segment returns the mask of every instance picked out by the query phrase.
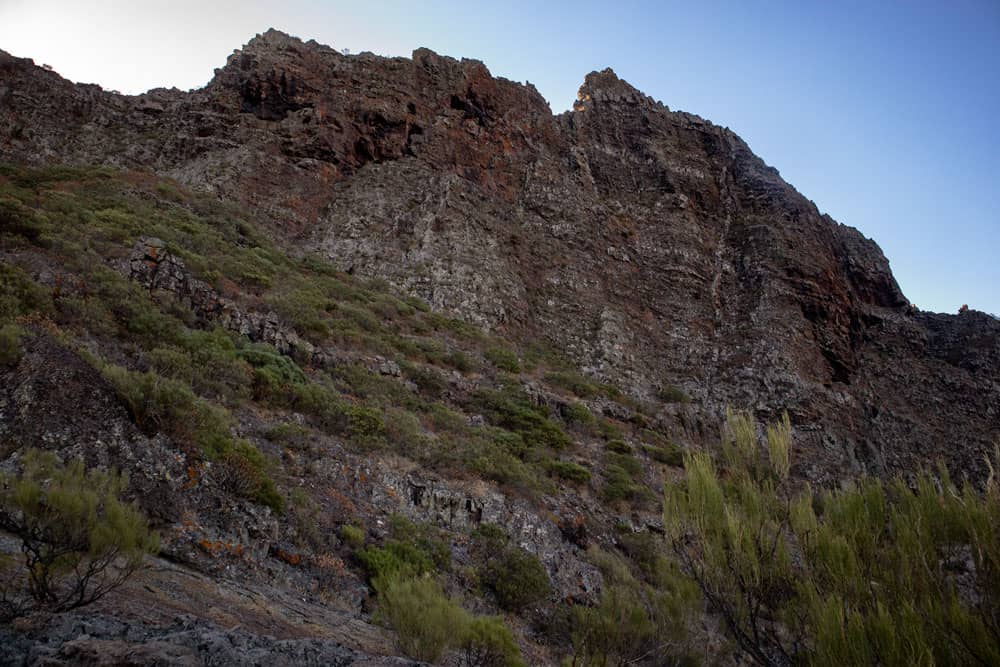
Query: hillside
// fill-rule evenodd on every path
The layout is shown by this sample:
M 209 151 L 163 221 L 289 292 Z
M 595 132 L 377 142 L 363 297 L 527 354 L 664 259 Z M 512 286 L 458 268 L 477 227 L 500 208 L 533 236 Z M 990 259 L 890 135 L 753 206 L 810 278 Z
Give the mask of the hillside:
M 650 613 L 647 644 L 671 628 L 671 660 L 725 661 L 727 647 L 710 613 L 687 625 L 655 605 L 661 597 L 698 606 L 660 551 L 662 484 L 680 477 L 684 453 L 715 447 L 727 406 L 749 410 L 760 423 L 791 416 L 793 480 L 831 486 L 862 476 L 911 475 L 942 460 L 955 478 L 982 485 L 1000 428 L 1000 323 L 981 312 L 946 315 L 918 311 L 901 293 L 877 244 L 821 213 L 729 130 L 651 100 L 608 70 L 587 75 L 573 111 L 556 116 L 532 87 L 492 77 L 484 64 L 417 50 L 411 59 L 351 55 L 270 30 L 234 53 L 204 89 L 125 96 L 78 84 L 0 51 L 0 359 L 0 448 L 10 471 L 30 446 L 130 473 L 129 491 L 162 537 L 154 567 L 97 606 L 10 635 L 8 655 L 69 664 L 106 651 L 140 660 L 266 660 L 323 664 L 404 664 L 391 634 L 377 623 L 374 583 L 388 553 L 441 575 L 445 590 L 476 614 L 503 614 L 528 664 L 556 664 L 571 651 L 573 610 L 592 608 L 608 590 L 630 590 Z M 525 575 L 513 592 L 496 567 Z

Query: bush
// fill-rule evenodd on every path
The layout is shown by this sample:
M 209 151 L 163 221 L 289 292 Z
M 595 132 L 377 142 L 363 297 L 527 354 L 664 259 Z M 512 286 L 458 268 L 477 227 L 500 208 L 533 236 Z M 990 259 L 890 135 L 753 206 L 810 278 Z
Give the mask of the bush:
M 570 403 L 561 408 L 561 413 L 563 418 L 567 424 L 585 427 L 591 427 L 597 424 L 597 420 L 587 407 L 587 406 L 581 403 Z
M 563 461 L 549 461 L 546 466 L 550 474 L 561 479 L 577 484 L 584 484 L 590 481 L 591 477 L 591 473 L 587 469 L 580 465 L 573 462 Z
M 15 325 L 9 324 L 0 326 L 0 366 L 17 364 L 21 357 L 21 338 L 23 334 L 23 330 Z
M 498 617 L 474 616 L 446 596 L 439 583 L 431 577 L 394 577 L 379 579 L 376 585 L 379 606 L 375 617 L 396 631 L 399 650 L 410 658 L 437 664 L 448 649 L 458 649 L 462 652 L 463 664 L 469 667 L 523 667 L 520 651 L 510 631 Z
M 422 394 L 432 399 L 439 399 L 448 386 L 446 379 L 437 371 L 432 368 L 423 367 L 403 362 L 401 367 L 405 377 L 414 383 Z
M 519 667 L 523 665 L 519 649 L 510 631 L 499 617 L 480 616 L 469 620 L 465 625 L 460 647 L 463 653 L 464 664 L 470 667 Z
M 560 450 L 570 445 L 571 441 L 567 434 L 554 422 L 549 418 L 547 409 L 533 404 L 523 391 L 506 387 L 504 391 L 479 390 L 475 393 L 472 400 L 473 406 L 480 408 L 491 423 L 513 432 L 519 434 L 529 449 L 537 446 Z
M 450 547 L 440 539 L 435 529 L 427 524 L 415 524 L 399 516 L 392 516 L 390 524 L 392 538 L 380 547 L 372 546 L 358 552 L 356 556 L 366 571 L 370 580 L 374 583 L 382 579 L 416 577 L 435 571 L 445 571 L 450 567 Z
M 365 539 L 365 532 L 362 527 L 350 524 L 345 524 L 340 527 L 339 532 L 339 536 L 344 543 L 355 550 L 363 546 Z
M 910 482 L 863 479 L 850 488 L 817 492 L 808 487 L 800 490 L 786 482 L 789 463 L 787 418 L 770 428 L 763 444 L 748 413 L 730 413 L 727 417 L 721 472 L 708 452 L 689 453 L 684 459 L 685 479 L 665 487 L 663 526 L 686 575 L 698 585 L 710 606 L 719 611 L 730 635 L 749 658 L 760 664 L 1000 664 L 1000 543 L 1000 483 L 992 476 L 981 493 L 970 485 L 958 489 L 943 467 L 935 478 L 923 472 Z
M 58 464 L 53 455 L 30 450 L 24 454 L 22 474 L 16 477 L 5 475 L 0 479 L 0 527 L 20 538 L 24 569 L 8 577 L 0 602 L 0 619 L 5 621 L 34 610 L 62 612 L 92 603 L 118 587 L 142 565 L 144 554 L 158 551 L 159 538 L 148 529 L 146 520 L 135 506 L 123 503 L 119 498 L 126 485 L 125 478 L 117 474 L 85 470 L 81 462 L 75 461 L 65 466 Z
M 657 396 L 661 401 L 668 403 L 687 403 L 690 399 L 684 391 L 676 387 L 670 385 L 666 385 L 658 389 Z
M 35 312 L 47 314 L 52 311 L 51 295 L 49 290 L 33 281 L 27 273 L 18 267 L 3 262 L 0 266 L 0 321 L 12 319 Z
M 467 354 L 460 350 L 455 350 L 445 356 L 443 360 L 446 364 L 463 373 L 467 373 L 473 370 L 475 366 L 472 360 Z
M 375 583 L 381 580 L 416 577 L 430 572 L 433 568 L 433 562 L 429 555 L 414 544 L 393 540 L 380 547 L 372 546 L 359 551 L 356 556 L 368 575 L 369 580 Z
M 592 398 L 601 393 L 601 387 L 583 376 L 577 373 L 569 371 L 561 371 L 548 374 L 544 377 L 545 382 L 553 386 L 560 387 L 569 391 L 581 398 Z
M 273 481 L 266 473 L 267 465 L 263 456 L 255 446 L 244 440 L 236 440 L 219 456 L 220 480 L 224 488 L 233 493 L 250 499 L 258 503 L 269 507 L 279 514 L 284 511 L 284 498 L 279 494 Z
M 459 606 L 447 598 L 437 582 L 429 578 L 415 578 L 394 577 L 380 580 L 377 586 L 379 605 L 377 617 L 396 631 L 399 649 L 407 656 L 420 661 L 437 663 L 446 649 L 455 644 L 462 636 L 462 630 L 467 622 L 467 615 Z
M 619 439 L 614 439 L 606 443 L 605 447 L 607 451 L 619 454 L 627 455 L 631 455 L 633 451 L 631 446 L 623 440 Z
M 198 399 L 187 385 L 182 382 L 163 377 L 151 371 L 143 373 L 134 372 L 118 366 L 106 366 L 104 374 L 128 408 L 137 426 L 149 435 L 161 431 L 184 444 L 197 444 L 207 455 L 214 456 L 229 448 L 223 443 L 229 439 L 227 421 L 225 413 Z
M 547 598 L 551 591 L 550 581 L 544 567 L 536 556 L 518 547 L 508 546 L 488 561 L 482 571 L 481 576 L 482 581 L 495 595 L 501 607 L 510 611 L 518 612 Z
M 652 459 L 660 463 L 674 467 L 683 467 L 683 450 L 675 444 L 668 444 L 667 446 L 661 447 L 650 445 L 643 445 L 643 451 Z
M 484 353 L 484 357 L 496 368 L 513 373 L 520 373 L 521 369 L 517 355 L 513 352 L 505 348 L 497 347 L 487 349 Z

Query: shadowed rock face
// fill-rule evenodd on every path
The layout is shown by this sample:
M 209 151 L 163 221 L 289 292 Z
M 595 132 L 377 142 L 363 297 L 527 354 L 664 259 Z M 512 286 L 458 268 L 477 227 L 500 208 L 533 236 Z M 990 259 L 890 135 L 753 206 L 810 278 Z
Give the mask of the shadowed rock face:
M 713 434 L 718 414 L 726 404 L 751 407 L 764 419 L 789 410 L 803 449 L 797 472 L 810 478 L 911 469 L 939 458 L 974 478 L 984 475 L 982 456 L 1000 431 L 1000 322 L 977 312 L 953 317 L 919 312 L 906 302 L 877 244 L 822 214 L 729 130 L 658 104 L 607 70 L 588 74 L 572 111 L 555 117 L 535 88 L 492 77 L 482 62 L 446 58 L 421 48 L 409 59 L 343 54 L 270 30 L 234 53 L 204 89 L 188 92 L 159 89 L 132 98 L 69 82 L 26 61 L 0 53 L 0 160 L 33 163 L 102 163 L 156 171 L 255 208 L 290 247 L 325 254 L 347 272 L 383 278 L 428 300 L 433 306 L 511 335 L 543 337 L 564 349 L 587 371 L 642 397 L 673 384 L 695 399 L 677 412 L 688 439 Z

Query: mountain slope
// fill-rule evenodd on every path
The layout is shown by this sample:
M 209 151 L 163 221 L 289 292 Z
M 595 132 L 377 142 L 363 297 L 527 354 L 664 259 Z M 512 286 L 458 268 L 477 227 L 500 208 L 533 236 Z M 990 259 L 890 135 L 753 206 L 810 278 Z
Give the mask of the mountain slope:
M 235 606 L 230 615 L 163 594 L 184 577 L 210 577 L 208 596 L 222 606 L 236 578 L 281 600 L 270 614 L 306 614 L 296 600 L 344 615 L 345 630 L 331 634 L 279 622 L 273 631 L 281 642 L 310 637 L 337 642 L 307 648 L 349 662 L 396 652 L 389 637 L 371 626 L 368 554 L 403 543 L 430 558 L 447 553 L 444 581 L 478 613 L 503 613 L 531 664 L 556 663 L 570 645 L 567 610 L 594 604 L 624 567 L 644 604 L 662 592 L 659 494 L 686 450 L 715 446 L 726 406 L 749 408 L 761 422 L 789 412 L 794 429 L 793 477 L 832 484 L 864 474 L 909 473 L 943 459 L 959 478 L 985 479 L 985 455 L 1000 434 L 1000 323 L 984 314 L 932 315 L 908 305 L 875 242 L 821 214 L 729 130 L 658 104 L 607 70 L 587 75 L 573 111 L 555 117 L 534 88 L 492 77 L 483 64 L 417 50 L 411 59 L 352 56 L 270 30 L 233 54 L 204 89 L 125 96 L 78 84 L 0 51 L 0 326 L 13 361 L 0 367 L 0 443 L 6 468 L 15 467 L 24 447 L 39 446 L 131 473 L 131 493 L 164 536 L 163 557 L 180 570 L 149 584 L 178 613 L 192 614 L 235 643 L 232 623 L 262 629 L 257 606 Z M 553 588 L 522 610 L 505 608 L 482 559 L 498 526 L 507 552 L 537 557 Z M 141 644 L 164 636 L 187 651 L 202 625 L 167 630 L 127 601 L 146 594 L 134 591 L 100 613 L 143 625 Z M 677 636 L 675 658 L 706 645 L 704 659 L 722 659 L 711 621 Z M 259 642 L 251 647 L 277 659 L 300 646 Z M 34 635 L 57 637 L 73 640 L 73 630 L 51 624 Z M 115 623 L 94 629 L 93 636 L 125 642 Z
M 236 52 L 205 88 L 189 93 L 161 90 L 129 98 L 66 82 L 54 74 L 4 56 L 2 158 L 9 161 L 91 163 L 147 168 L 248 206 L 269 221 L 283 246 L 323 254 L 342 270 L 383 280 L 426 299 L 432 306 L 515 336 L 542 336 L 568 352 L 582 368 L 641 397 L 652 397 L 661 386 L 678 385 L 700 406 L 684 423 L 691 436 L 708 427 L 725 404 L 753 406 L 764 418 L 788 409 L 802 437 L 819 457 L 811 474 L 905 469 L 939 456 L 972 475 L 982 475 L 981 456 L 997 433 L 998 327 L 994 320 L 972 313 L 957 318 L 926 314 L 909 307 L 876 244 L 821 214 L 731 132 L 689 114 L 671 112 L 606 71 L 587 75 L 574 111 L 555 117 L 533 88 L 493 77 L 480 62 L 453 60 L 419 49 L 411 60 L 341 53 L 270 30 Z M 957 424 L 968 443 L 955 445 Z

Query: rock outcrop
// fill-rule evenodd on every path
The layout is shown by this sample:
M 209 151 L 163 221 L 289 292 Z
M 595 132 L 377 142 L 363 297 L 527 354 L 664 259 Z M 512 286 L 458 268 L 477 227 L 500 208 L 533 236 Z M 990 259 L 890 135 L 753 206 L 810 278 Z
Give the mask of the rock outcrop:
M 410 59 L 343 54 L 271 30 L 234 53 L 205 88 L 189 92 L 158 89 L 139 96 L 124 96 L 67 81 L 31 62 L 0 53 L 0 160 L 27 163 L 100 163 L 154 171 L 255 208 L 290 249 L 323 253 L 345 271 L 386 280 L 429 301 L 435 307 L 513 336 L 543 337 L 568 352 L 583 369 L 640 397 L 677 385 L 694 400 L 677 424 L 688 440 L 711 434 L 724 405 L 749 406 L 763 419 L 789 411 L 804 450 L 797 473 L 820 480 L 871 472 L 909 471 L 938 459 L 976 480 L 986 473 L 982 457 L 1000 431 L 1000 322 L 983 314 L 938 315 L 916 311 L 903 296 L 877 244 L 822 214 L 729 130 L 687 113 L 672 112 L 606 70 L 587 75 L 573 111 L 555 116 L 534 88 L 491 76 L 482 62 L 447 58 L 419 48 Z

